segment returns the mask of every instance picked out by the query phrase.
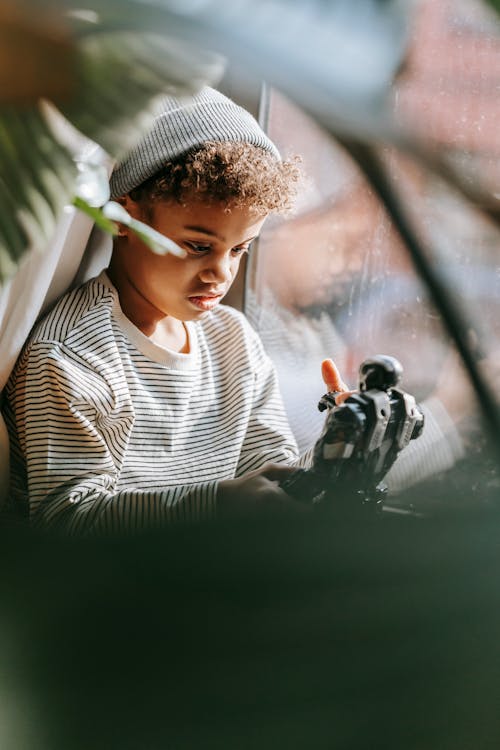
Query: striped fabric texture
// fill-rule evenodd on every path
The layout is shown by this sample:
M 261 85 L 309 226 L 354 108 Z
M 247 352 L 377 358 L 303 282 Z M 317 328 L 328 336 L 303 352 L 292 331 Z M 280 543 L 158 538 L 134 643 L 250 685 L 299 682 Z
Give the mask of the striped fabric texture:
M 34 523 L 59 526 L 72 533 L 130 530 L 182 520 L 197 520 L 215 515 L 217 483 L 262 467 L 266 462 L 295 463 L 299 453 L 286 418 L 273 365 L 263 349 L 260 340 L 243 315 L 229 307 L 221 306 L 196 323 L 188 323 L 190 354 L 174 353 L 154 344 L 123 316 L 116 291 L 104 273 L 62 298 L 48 316 L 37 325 L 6 387 L 6 418 L 12 442 L 13 492 L 18 502 L 27 502 Z

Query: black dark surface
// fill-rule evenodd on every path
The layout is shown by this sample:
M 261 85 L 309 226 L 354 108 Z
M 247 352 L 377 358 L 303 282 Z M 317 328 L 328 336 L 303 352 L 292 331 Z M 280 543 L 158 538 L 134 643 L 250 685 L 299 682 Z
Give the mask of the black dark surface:
M 153 532 L 129 539 L 66 539 L 8 528 L 1 535 L 0 705 L 4 704 L 0 733 L 0 747 L 16 750 L 112 750 L 182 748 L 395 748 L 437 750 L 498 747 L 500 742 L 500 543 L 500 513 L 486 508 L 430 518 L 388 518 L 344 523 L 313 515 L 225 525 L 218 523 Z

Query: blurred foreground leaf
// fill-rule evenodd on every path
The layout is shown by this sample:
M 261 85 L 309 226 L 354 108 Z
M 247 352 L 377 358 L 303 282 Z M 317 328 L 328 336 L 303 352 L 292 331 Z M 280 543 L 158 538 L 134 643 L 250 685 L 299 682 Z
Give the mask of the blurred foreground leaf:
M 54 137 L 40 110 L 36 108 L 20 111 L 12 107 L 4 107 L 0 113 L 0 282 L 14 273 L 19 260 L 28 247 L 43 248 L 54 230 L 56 217 L 73 190 L 73 178 L 76 168 L 70 154 Z
M 93 207 L 81 198 L 77 196 L 73 201 L 73 205 L 78 209 L 87 214 L 100 229 L 105 232 L 112 235 L 116 235 L 118 231 L 117 224 L 106 216 L 100 208 Z
M 134 218 L 118 203 L 113 201 L 109 201 L 100 212 L 100 220 L 111 220 L 111 223 L 117 222 L 125 225 L 145 244 L 155 253 L 161 255 L 169 253 L 179 257 L 185 257 L 187 252 L 178 245 L 172 240 L 152 227 Z
M 500 14 L 500 0 L 486 0 L 487 3 L 492 7 Z
M 77 55 L 76 88 L 74 96 L 57 103 L 58 108 L 69 121 L 87 137 L 95 141 L 113 157 L 118 158 L 131 148 L 149 125 L 153 116 L 153 106 L 155 98 L 163 94 L 180 95 L 194 93 L 206 84 L 218 80 L 222 75 L 224 66 L 222 57 L 173 38 L 161 29 L 159 33 L 124 31 L 117 29 L 85 34 L 77 39 Z
M 58 98 L 69 96 L 74 86 L 74 49 L 67 24 L 59 13 L 49 6 L 44 13 L 37 14 L 35 18 L 22 1 L 16 3 L 12 0 L 3 0 L 0 4 L 0 105 L 10 104 L 23 105 L 30 104 L 39 97 Z
M 222 75 L 223 61 L 219 55 L 198 50 L 165 35 L 100 28 L 98 24 L 79 22 L 74 34 L 74 77 L 72 94 L 56 101 L 57 108 L 78 131 L 104 148 L 111 157 L 118 158 L 134 144 L 153 117 L 152 110 L 156 97 L 165 93 L 179 95 L 193 93 L 207 83 L 213 83 Z M 76 191 L 77 168 L 75 162 L 86 138 L 61 138 L 60 129 L 54 129 L 53 120 L 38 100 L 23 108 L 7 103 L 0 107 L 0 284 L 14 273 L 21 258 L 27 249 L 42 251 L 54 232 L 58 218 L 64 206 L 71 202 Z

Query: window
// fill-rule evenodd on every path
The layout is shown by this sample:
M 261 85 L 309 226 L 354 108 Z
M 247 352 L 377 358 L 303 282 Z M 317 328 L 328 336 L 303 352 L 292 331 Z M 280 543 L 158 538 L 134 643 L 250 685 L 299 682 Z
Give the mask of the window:
M 276 365 L 288 414 L 301 449 L 307 449 L 317 437 L 324 417 L 315 408 L 324 388 L 320 374 L 321 359 L 332 357 L 350 386 L 356 385 L 358 366 L 365 357 L 383 353 L 398 357 L 404 368 L 402 387 L 415 395 L 424 406 L 428 417 L 427 437 L 412 447 L 418 471 L 403 466 L 408 478 L 397 486 L 411 485 L 432 475 L 435 480 L 453 465 L 467 465 L 468 490 L 480 480 L 496 484 L 496 469 L 484 471 L 488 440 L 469 381 L 440 316 L 388 216 L 357 166 L 336 142 L 334 138 L 277 90 L 267 89 L 264 104 L 268 132 L 285 157 L 301 154 L 304 178 L 295 212 L 290 217 L 268 220 L 247 274 L 246 311 Z M 500 113 L 499 97 L 492 97 L 500 58 L 500 33 L 491 16 L 479 4 L 471 2 L 435 4 L 423 1 L 415 18 L 414 39 L 405 65 L 393 88 L 392 107 L 395 120 L 409 124 L 416 138 L 439 149 L 461 180 L 493 205 L 498 184 L 500 139 L 497 125 Z M 467 321 L 470 344 L 498 394 L 500 387 L 494 379 L 500 332 L 500 247 L 498 227 L 459 191 L 414 160 L 388 146 L 379 153 L 410 214 L 420 238 Z M 472 453 L 475 471 L 469 472 Z M 433 461 L 442 450 L 442 461 Z

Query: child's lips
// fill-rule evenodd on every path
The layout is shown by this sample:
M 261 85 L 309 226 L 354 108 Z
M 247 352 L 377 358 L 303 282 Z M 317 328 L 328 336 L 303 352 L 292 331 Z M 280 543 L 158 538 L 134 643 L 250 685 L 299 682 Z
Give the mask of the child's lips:
M 221 299 L 223 295 L 221 293 L 216 295 L 193 295 L 188 298 L 191 303 L 201 310 L 209 310 L 213 308 L 218 304 Z

